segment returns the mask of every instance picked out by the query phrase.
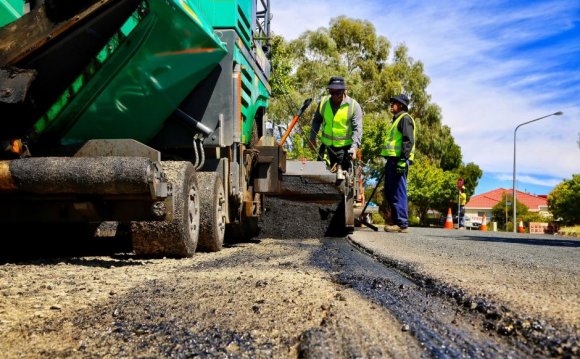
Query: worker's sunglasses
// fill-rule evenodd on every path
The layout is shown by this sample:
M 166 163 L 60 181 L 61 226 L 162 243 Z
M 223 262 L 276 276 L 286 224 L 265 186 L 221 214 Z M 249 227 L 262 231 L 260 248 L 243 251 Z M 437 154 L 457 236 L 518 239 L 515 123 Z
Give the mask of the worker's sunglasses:
M 344 93 L 344 90 L 329 90 L 330 95 L 335 96 L 340 95 Z

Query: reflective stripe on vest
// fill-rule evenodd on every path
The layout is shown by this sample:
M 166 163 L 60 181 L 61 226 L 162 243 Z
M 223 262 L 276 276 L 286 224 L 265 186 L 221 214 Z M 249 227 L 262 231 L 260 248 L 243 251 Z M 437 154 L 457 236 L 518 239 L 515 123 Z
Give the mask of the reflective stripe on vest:
M 320 103 L 319 112 L 323 118 L 322 129 L 321 142 L 327 146 L 340 147 L 348 146 L 352 144 L 352 119 L 354 112 L 354 99 L 350 99 L 341 105 L 334 115 L 333 113 L 330 101 L 330 96 L 325 96 Z
M 385 141 L 383 147 L 381 151 L 381 156 L 388 157 L 400 157 L 402 152 L 402 141 L 403 135 L 397 128 L 400 121 L 405 115 L 408 115 L 413 123 L 413 137 L 415 137 L 415 125 L 414 120 L 408 113 L 404 112 L 394 120 L 389 129 L 389 136 Z M 415 145 L 413 144 L 410 155 L 409 160 L 414 161 L 414 153 Z

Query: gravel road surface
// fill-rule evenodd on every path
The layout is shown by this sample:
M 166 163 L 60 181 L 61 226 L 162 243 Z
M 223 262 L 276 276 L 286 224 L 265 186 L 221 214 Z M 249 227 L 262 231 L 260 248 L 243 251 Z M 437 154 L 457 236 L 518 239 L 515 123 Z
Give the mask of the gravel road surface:
M 199 253 L 188 259 L 143 259 L 135 256 L 126 244 L 106 241 L 76 250 L 64 243 L 50 243 L 52 251 L 31 251 L 47 239 L 26 243 L 29 249 L 19 253 L 5 252 L 0 260 L 0 350 L 4 358 L 218 358 L 306 358 L 531 357 L 578 357 L 579 292 L 578 239 L 416 228 L 405 234 L 392 234 L 359 228 L 348 238 L 306 238 L 306 225 L 286 227 L 275 235 L 267 231 L 255 241 L 230 245 L 216 253 Z

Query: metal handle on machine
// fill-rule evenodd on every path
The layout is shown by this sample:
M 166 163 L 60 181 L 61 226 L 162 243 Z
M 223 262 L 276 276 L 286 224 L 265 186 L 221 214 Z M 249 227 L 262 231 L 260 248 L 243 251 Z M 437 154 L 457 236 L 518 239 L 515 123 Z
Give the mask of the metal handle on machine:
M 184 111 L 179 108 L 178 107 L 175 111 L 175 112 L 179 117 L 182 120 L 186 123 L 192 126 L 201 132 L 202 132 L 205 137 L 208 137 L 213 131 L 201 122 L 192 117 Z
M 302 106 L 292 120 L 289 126 L 283 136 L 279 144 L 281 146 L 284 144 L 287 138 L 291 132 L 293 128 L 301 116 L 302 114 L 308 107 L 312 101 L 312 99 L 310 98 L 305 100 Z

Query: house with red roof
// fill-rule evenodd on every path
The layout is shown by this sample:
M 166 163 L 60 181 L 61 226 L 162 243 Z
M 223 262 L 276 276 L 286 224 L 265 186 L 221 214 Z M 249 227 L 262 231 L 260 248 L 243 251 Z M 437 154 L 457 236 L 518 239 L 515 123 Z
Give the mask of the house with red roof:
M 491 210 L 495 205 L 506 198 L 504 194 L 507 194 L 507 199 L 510 200 L 512 195 L 512 189 L 499 188 L 479 195 L 472 196 L 465 206 L 465 214 L 471 217 L 481 218 L 485 212 L 487 222 L 491 221 Z M 537 212 L 542 215 L 547 216 L 549 215 L 547 200 L 547 195 L 533 195 L 525 192 L 517 191 L 516 196 L 517 201 L 527 206 L 530 212 Z M 507 217 L 511 216 L 508 212 Z

